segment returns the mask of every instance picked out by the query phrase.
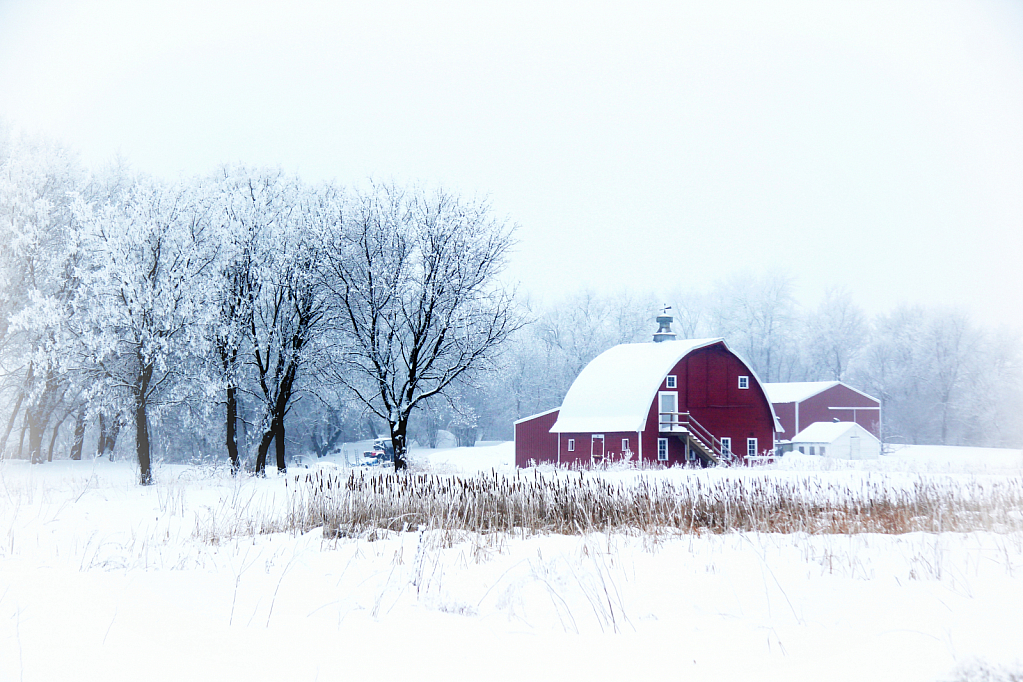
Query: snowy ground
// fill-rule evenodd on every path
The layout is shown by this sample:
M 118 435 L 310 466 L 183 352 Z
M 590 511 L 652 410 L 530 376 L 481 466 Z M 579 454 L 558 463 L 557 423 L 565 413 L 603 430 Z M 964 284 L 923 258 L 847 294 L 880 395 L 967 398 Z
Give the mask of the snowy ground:
M 447 538 L 408 532 L 378 539 L 323 540 L 321 532 L 246 535 L 244 527 L 286 514 L 291 493 L 284 477 L 230 479 L 223 471 L 165 464 L 156 471 L 157 485 L 140 488 L 130 463 L 66 462 L 38 465 L 0 461 L 0 680 L 105 680 L 556 679 L 831 680 L 995 680 L 1023 674 L 1023 536 L 991 533 L 828 536 L 734 534 L 657 538 L 619 534 L 521 539 L 500 535 Z M 738 476 L 890 477 L 893 482 L 912 476 L 1015 477 L 1023 476 L 1023 454 L 1018 451 L 909 447 L 876 462 L 846 463 L 797 456 Z M 513 470 L 511 445 L 415 452 L 418 467 L 441 473 Z M 720 477 L 722 470 L 641 472 L 613 470 L 600 475 L 621 479 L 639 476 Z

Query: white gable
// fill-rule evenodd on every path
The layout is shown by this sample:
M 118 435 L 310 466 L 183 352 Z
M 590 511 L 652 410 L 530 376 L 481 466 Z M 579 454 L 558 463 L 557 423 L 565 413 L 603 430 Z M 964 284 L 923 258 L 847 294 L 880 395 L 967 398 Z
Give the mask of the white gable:
M 804 429 L 792 439 L 792 443 L 832 443 L 850 431 L 855 430 L 862 435 L 867 435 L 874 440 L 874 436 L 857 424 L 852 422 L 815 422 Z
M 605 351 L 586 366 L 569 389 L 556 422 L 551 429 L 552 433 L 636 432 L 644 429 L 651 405 L 665 377 L 681 359 L 694 350 L 724 341 L 720 338 L 668 341 L 657 343 L 622 344 Z

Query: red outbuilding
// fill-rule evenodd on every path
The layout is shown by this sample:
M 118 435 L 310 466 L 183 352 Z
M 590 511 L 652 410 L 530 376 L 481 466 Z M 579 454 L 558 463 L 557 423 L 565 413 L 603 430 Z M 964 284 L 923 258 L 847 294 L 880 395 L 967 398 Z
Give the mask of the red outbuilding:
M 660 316 L 661 329 L 652 343 L 622 344 L 605 351 L 586 366 L 570 388 L 560 408 L 519 420 L 515 425 L 516 465 L 521 466 L 545 462 L 586 465 L 624 459 L 669 465 L 687 463 L 706 465 L 736 459 L 746 462 L 772 454 L 777 421 L 762 386 L 753 370 L 720 339 L 672 340 L 669 316 Z
M 790 441 L 798 434 L 812 424 L 818 422 L 851 422 L 859 424 L 876 438 L 880 438 L 881 412 L 879 400 L 838 381 L 765 383 L 764 388 L 784 431 L 780 439 Z

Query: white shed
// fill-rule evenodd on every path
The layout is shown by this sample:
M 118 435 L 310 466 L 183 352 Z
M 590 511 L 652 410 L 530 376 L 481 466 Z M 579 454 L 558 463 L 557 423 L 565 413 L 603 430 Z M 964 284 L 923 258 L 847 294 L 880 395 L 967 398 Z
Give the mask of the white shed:
M 803 430 L 791 440 L 791 450 L 806 454 L 845 459 L 877 459 L 881 452 L 880 442 L 875 436 L 858 424 L 851 422 L 815 422 Z

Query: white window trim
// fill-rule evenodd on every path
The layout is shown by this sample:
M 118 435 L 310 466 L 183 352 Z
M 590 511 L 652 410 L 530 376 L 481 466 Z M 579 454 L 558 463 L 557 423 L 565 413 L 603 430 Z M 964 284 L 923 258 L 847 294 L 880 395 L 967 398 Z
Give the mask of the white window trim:
M 739 375 L 738 378 L 738 388 L 745 390 L 749 388 L 749 375 Z
M 668 375 L 666 379 L 666 388 L 671 389 L 677 389 L 677 375 Z
M 622 441 L 622 453 L 631 451 L 629 446 L 630 444 L 628 438 L 623 438 Z
M 658 461 L 668 461 L 668 438 L 658 438 Z M 662 454 L 662 444 L 663 446 L 663 457 Z
M 727 454 L 731 454 L 731 437 L 724 437 L 720 438 L 722 446 L 722 451 Z
M 756 438 L 747 438 L 747 456 L 753 457 L 758 455 L 758 443 Z
M 570 437 L 567 441 L 567 451 L 570 452 L 574 452 L 575 450 L 575 439 Z

